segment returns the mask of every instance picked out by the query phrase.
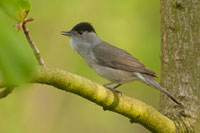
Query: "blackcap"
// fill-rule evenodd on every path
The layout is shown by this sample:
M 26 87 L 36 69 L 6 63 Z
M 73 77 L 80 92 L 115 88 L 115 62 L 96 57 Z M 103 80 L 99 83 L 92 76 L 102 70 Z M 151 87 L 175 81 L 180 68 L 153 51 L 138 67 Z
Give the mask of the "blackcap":
M 83 58 L 90 68 L 92 68 L 97 74 L 112 82 L 102 85 L 105 87 L 109 89 L 114 92 L 120 92 L 114 89 L 125 83 L 130 82 L 136 80 L 140 81 L 159 90 L 163 92 L 176 103 L 180 105 L 182 104 L 164 88 L 154 79 L 156 77 L 156 73 L 152 71 L 149 69 L 137 59 L 130 54 L 126 51 L 116 47 L 106 42 L 99 38 L 95 31 L 95 30 L 91 24 L 87 22 L 81 22 L 73 27 L 70 31 L 63 31 L 62 34 L 70 37 L 70 43 L 73 50 L 78 52 Z M 113 84 L 117 84 L 113 87 L 108 87 Z

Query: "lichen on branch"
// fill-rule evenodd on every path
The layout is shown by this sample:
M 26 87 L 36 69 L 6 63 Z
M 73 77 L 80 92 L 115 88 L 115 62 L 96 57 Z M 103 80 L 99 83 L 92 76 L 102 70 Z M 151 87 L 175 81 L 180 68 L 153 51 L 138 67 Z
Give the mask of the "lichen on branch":
M 54 69 L 45 67 L 41 67 L 40 66 L 38 75 L 34 82 L 44 84 L 50 85 L 62 90 L 76 94 L 97 104 L 103 107 L 104 110 L 109 110 L 118 113 L 127 117 L 133 122 L 139 123 L 144 126 L 151 131 L 155 133 L 155 132 L 164 133 L 174 133 L 175 131 L 175 126 L 173 121 L 166 117 L 150 106 L 136 99 L 128 97 L 123 94 L 122 97 L 120 94 L 114 93 L 108 89 L 104 88 L 103 86 L 89 80 L 85 78 L 79 76 L 59 69 Z
M 38 67 L 38 70 L 36 78 L 31 82 L 34 83 L 39 83 L 48 85 L 53 86 L 64 91 L 73 93 L 91 101 L 103 107 L 104 110 L 107 110 L 115 112 L 129 118 L 132 123 L 138 123 L 142 125 L 154 133 L 174 133 L 176 129 L 173 121 L 167 117 L 158 112 L 157 110 L 150 106 L 136 99 L 128 97 L 123 94 L 123 95 L 117 94 L 119 93 L 114 93 L 108 89 L 104 88 L 103 86 L 89 80 L 80 76 L 58 69 L 43 67 Z M 6 86 L 3 81 L 0 81 L 0 88 L 5 87 L 7 87 Z

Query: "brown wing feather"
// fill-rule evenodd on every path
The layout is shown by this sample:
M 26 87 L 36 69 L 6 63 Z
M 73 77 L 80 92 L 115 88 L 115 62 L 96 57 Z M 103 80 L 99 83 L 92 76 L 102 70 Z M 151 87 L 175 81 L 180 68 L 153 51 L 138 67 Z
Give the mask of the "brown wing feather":
M 124 50 L 121 49 L 113 46 L 105 42 L 102 42 L 101 44 L 94 47 L 93 50 L 94 56 L 96 57 L 97 61 L 98 64 L 101 65 L 110 67 L 116 69 L 125 70 L 123 71 L 137 72 L 144 73 L 150 75 L 154 77 L 156 77 L 156 73 L 145 67 L 139 60 L 135 58 L 130 54 Z M 115 52 L 110 51 L 111 49 Z

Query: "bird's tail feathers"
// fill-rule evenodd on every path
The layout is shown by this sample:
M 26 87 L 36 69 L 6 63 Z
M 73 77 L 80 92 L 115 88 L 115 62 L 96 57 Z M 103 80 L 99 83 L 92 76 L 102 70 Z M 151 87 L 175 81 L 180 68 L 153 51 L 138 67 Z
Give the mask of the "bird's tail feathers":
M 152 86 L 152 87 L 157 89 L 163 92 L 164 93 L 171 99 L 176 103 L 177 103 L 177 104 L 182 106 L 182 104 L 171 94 L 157 82 L 154 78 L 149 75 L 137 73 L 138 78 L 145 83 L 150 86 Z

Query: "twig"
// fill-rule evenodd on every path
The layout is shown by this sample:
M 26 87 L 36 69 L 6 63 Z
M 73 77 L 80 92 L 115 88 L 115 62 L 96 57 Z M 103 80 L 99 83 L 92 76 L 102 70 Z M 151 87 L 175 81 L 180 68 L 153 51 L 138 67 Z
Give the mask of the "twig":
M 24 20 L 22 26 L 24 33 L 28 41 L 31 46 L 38 61 L 41 66 L 45 66 L 44 60 L 43 59 L 40 55 L 40 51 L 39 50 L 32 39 L 29 33 L 29 29 L 26 27 L 26 23 L 35 20 L 32 18 L 28 18 Z

